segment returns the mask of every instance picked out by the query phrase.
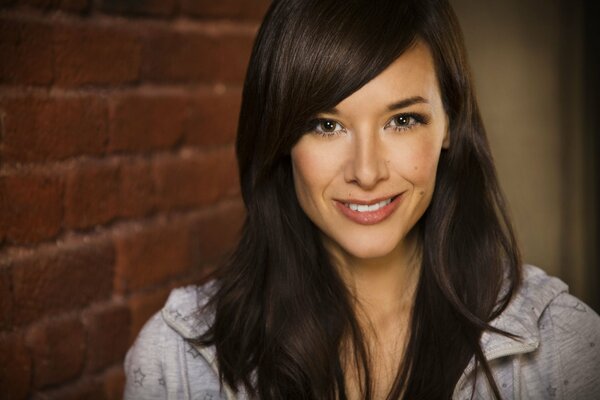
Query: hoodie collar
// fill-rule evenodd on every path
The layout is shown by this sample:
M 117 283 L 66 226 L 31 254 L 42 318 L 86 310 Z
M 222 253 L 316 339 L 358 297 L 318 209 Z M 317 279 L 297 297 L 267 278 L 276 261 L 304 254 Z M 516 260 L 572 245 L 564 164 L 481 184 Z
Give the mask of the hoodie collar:
M 490 322 L 491 326 L 516 336 L 512 338 L 495 332 L 484 331 L 480 340 L 483 352 L 488 361 L 511 355 L 528 353 L 537 350 L 540 344 L 540 337 L 539 320 L 546 308 L 554 298 L 560 294 L 568 291 L 568 286 L 560 280 L 550 276 L 535 266 L 525 265 L 523 269 L 523 278 L 522 283 L 504 311 L 496 318 Z M 457 391 L 473 371 L 475 364 L 475 357 L 472 357 L 456 386 Z
M 529 265 L 525 265 L 523 271 L 523 282 L 504 311 L 495 319 L 491 321 L 489 325 L 517 336 L 513 338 L 485 330 L 480 340 L 483 351 L 488 361 L 510 355 L 526 353 L 534 351 L 540 346 L 540 334 L 538 322 L 542 314 L 550 302 L 561 293 L 568 291 L 568 286 L 560 280 L 549 276 L 539 268 Z M 172 291 L 166 304 L 161 313 L 167 324 L 185 339 L 196 339 L 206 332 L 214 319 L 214 314 L 207 312 L 201 312 L 208 300 L 214 293 L 216 289 L 216 281 L 211 281 L 201 286 L 189 286 L 176 289 Z M 475 361 L 474 356 L 467 366 L 457 386 L 473 371 Z M 214 349 L 208 349 L 214 358 Z
M 171 293 L 165 305 L 161 311 L 162 316 L 166 323 L 186 340 L 196 339 L 206 332 L 212 323 L 215 315 L 211 312 L 203 312 L 208 301 L 214 293 L 216 289 L 215 281 L 211 281 L 201 286 L 190 286 L 174 289 Z

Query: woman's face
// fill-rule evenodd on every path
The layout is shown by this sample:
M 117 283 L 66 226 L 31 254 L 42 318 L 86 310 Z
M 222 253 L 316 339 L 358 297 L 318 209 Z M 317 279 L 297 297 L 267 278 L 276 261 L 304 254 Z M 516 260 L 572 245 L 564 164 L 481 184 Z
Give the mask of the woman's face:
M 437 166 L 441 150 L 448 145 L 447 119 L 442 103 L 431 53 L 425 44 L 418 42 L 378 76 L 333 108 L 318 115 L 312 129 L 296 143 L 291 152 L 295 188 L 300 205 L 306 214 L 321 231 L 330 250 L 350 258 L 369 259 L 384 257 L 402 249 L 405 239 L 430 204 L 435 184 Z

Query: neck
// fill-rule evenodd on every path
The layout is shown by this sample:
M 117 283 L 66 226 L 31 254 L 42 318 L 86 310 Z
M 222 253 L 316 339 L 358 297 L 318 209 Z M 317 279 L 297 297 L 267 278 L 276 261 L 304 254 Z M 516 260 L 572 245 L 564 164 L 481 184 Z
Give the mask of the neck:
M 375 398 L 385 398 L 392 386 L 402 359 L 410 330 L 410 318 L 416 288 L 420 272 L 421 257 L 415 233 L 405 238 L 391 253 L 379 258 L 365 259 L 356 258 L 344 252 L 338 247 L 330 246 L 329 250 L 334 262 L 355 301 L 356 316 L 363 331 L 366 346 L 369 353 L 369 362 L 374 384 Z M 345 370 L 347 387 L 351 398 L 361 398 L 361 391 L 358 385 L 360 373 L 355 367 L 351 342 L 343 353 L 347 357 Z
M 396 323 L 400 320 L 406 321 L 411 311 L 420 270 L 420 255 L 417 244 L 416 235 L 413 233 L 408 236 L 390 253 L 382 257 L 367 259 L 359 259 L 341 250 L 332 251 L 334 262 L 337 266 L 343 279 L 357 303 L 357 315 L 361 318 L 362 313 L 368 323 L 379 330 Z

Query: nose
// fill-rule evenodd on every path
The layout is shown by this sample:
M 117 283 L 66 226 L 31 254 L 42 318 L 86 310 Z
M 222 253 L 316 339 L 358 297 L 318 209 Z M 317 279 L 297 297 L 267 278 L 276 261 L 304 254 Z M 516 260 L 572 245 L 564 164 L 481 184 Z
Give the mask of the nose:
M 389 173 L 388 166 L 385 155 L 385 148 L 380 136 L 376 131 L 368 134 L 356 134 L 354 137 L 353 145 L 349 155 L 349 161 L 345 170 L 345 178 L 347 182 L 356 184 L 366 190 L 373 189 L 379 182 L 389 178 Z

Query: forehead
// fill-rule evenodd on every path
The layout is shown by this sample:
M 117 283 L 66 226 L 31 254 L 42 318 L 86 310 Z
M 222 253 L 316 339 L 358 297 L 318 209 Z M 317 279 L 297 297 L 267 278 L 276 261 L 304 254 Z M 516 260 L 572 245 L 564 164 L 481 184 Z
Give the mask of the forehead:
M 365 112 L 366 108 L 379 107 L 383 104 L 389 104 L 406 98 L 419 96 L 424 98 L 433 107 L 441 106 L 441 99 L 433 59 L 428 45 L 418 40 L 414 45 L 409 48 L 387 68 L 381 73 L 357 91 L 345 99 L 336 106 L 334 111 L 344 112 L 344 110 L 351 111 L 356 107 Z

